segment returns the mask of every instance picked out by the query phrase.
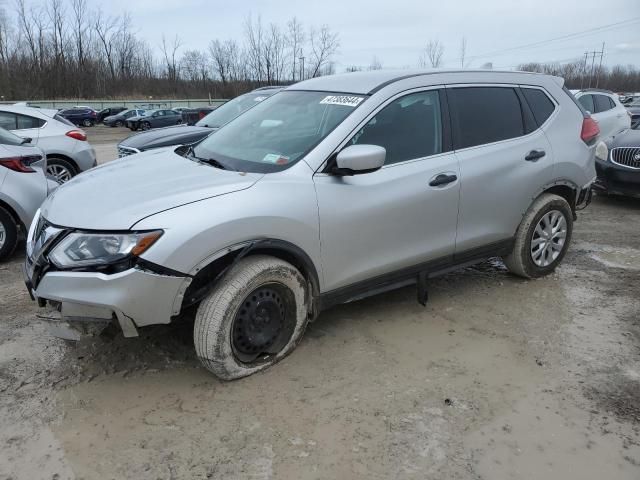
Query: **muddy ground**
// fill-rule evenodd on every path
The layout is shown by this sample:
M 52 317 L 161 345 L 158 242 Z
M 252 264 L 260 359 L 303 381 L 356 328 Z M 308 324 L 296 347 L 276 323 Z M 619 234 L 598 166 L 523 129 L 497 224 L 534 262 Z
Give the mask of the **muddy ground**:
M 277 366 L 259 375 L 223 384 L 199 366 L 192 347 L 191 322 L 144 329 L 136 340 L 108 334 L 74 344 L 48 336 L 40 312 L 24 290 L 20 269 L 22 253 L 0 266 L 0 479 L 208 479 L 568 479 L 640 479 L 640 201 L 597 197 L 588 210 L 580 212 L 570 253 L 555 275 L 528 282 L 508 275 L 497 259 L 433 281 L 427 308 L 418 305 L 412 287 L 328 310 L 311 326 L 298 349 Z

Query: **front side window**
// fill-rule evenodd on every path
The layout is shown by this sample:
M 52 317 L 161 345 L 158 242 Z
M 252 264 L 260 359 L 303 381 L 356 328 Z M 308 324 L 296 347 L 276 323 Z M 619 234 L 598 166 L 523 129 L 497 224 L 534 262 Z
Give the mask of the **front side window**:
M 192 148 L 193 159 L 219 165 L 223 168 L 242 171 L 267 173 L 286 169 L 301 159 L 364 101 L 365 96 L 359 95 L 309 91 L 285 91 L 274 95 L 225 125 L 214 135 L 210 135 Z
M 351 140 L 351 144 L 368 144 L 381 146 L 386 149 L 386 165 L 425 157 L 442 152 L 442 128 L 439 92 L 433 90 L 408 95 L 393 101 L 373 117 Z
M 521 88 L 522 92 L 533 114 L 538 126 L 542 125 L 551 115 L 555 108 L 554 104 L 542 90 L 530 88 Z
M 520 101 L 514 89 L 509 87 L 462 87 L 448 89 L 447 94 L 450 102 L 455 148 L 458 149 L 491 143 L 518 137 L 524 135 L 525 131 Z
M 584 95 L 579 97 L 578 102 L 583 106 L 585 110 L 590 113 L 596 113 L 594 102 L 593 95 Z

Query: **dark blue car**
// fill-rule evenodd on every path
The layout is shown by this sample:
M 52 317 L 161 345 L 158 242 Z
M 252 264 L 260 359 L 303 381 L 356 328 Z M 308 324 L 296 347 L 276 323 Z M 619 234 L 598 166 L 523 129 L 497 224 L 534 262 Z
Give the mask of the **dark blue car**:
M 60 115 L 74 124 L 80 126 L 89 127 L 95 125 L 98 116 L 96 111 L 90 108 L 86 107 L 76 107 L 68 109 L 63 110 L 58 114 Z

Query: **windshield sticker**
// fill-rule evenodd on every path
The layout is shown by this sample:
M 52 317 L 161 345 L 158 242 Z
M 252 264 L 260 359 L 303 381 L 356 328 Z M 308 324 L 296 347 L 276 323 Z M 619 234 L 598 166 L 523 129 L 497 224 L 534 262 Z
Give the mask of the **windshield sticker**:
M 322 101 L 321 99 L 320 104 L 336 105 L 340 105 L 352 107 L 356 107 L 363 99 L 362 97 L 352 96 L 347 96 L 339 95 L 337 96 L 326 96 Z
M 266 154 L 262 161 L 266 163 L 269 163 L 279 165 L 284 165 L 288 163 L 289 163 L 290 158 L 279 154 Z
M 266 99 L 268 97 L 264 96 L 259 96 L 254 99 L 255 102 L 260 102 Z

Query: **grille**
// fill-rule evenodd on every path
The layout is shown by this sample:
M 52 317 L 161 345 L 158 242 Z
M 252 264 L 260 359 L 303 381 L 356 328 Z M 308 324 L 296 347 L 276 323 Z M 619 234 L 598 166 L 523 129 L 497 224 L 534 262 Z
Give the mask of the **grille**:
M 141 152 L 137 149 L 132 147 L 126 147 L 118 145 L 118 157 L 122 158 L 123 157 L 134 154 Z
M 613 163 L 633 169 L 637 169 L 640 170 L 640 147 L 620 147 L 612 149 L 611 154 L 611 159 Z

